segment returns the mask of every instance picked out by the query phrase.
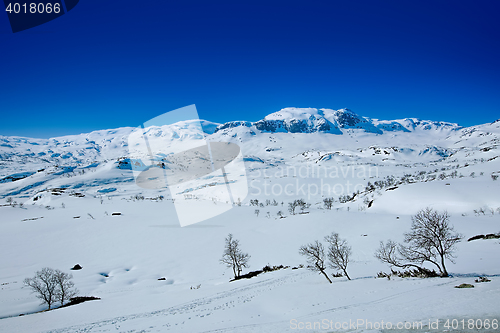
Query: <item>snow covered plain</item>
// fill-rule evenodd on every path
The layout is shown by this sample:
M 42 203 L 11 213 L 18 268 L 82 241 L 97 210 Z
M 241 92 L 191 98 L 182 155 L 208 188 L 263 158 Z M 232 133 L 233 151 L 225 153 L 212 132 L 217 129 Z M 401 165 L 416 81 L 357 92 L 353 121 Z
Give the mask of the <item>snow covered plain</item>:
M 0 269 L 0 332 L 279 332 L 408 331 L 404 329 L 386 329 L 389 325 L 423 323 L 416 331 L 428 332 L 459 331 L 499 332 L 499 329 L 468 329 L 468 319 L 500 320 L 500 272 L 498 239 L 466 241 L 470 236 L 500 232 L 500 180 L 493 179 L 500 171 L 499 148 L 500 122 L 464 128 L 451 124 L 410 119 L 391 121 L 370 120 L 345 111 L 288 108 L 257 123 L 236 122 L 220 125 L 204 122 L 209 141 L 232 141 L 240 145 L 246 161 L 249 195 L 237 206 L 223 214 L 181 229 L 168 190 L 149 190 L 137 187 L 128 162 L 127 137 L 133 129 L 126 128 L 47 140 L 1 137 L 0 214 L 0 250 L 2 254 Z M 456 230 L 466 237 L 457 245 L 456 264 L 447 262 L 450 278 L 376 278 L 378 272 L 391 269 L 373 257 L 380 241 L 390 239 L 401 241 L 411 222 L 411 215 L 428 206 L 449 211 Z M 102 299 L 46 312 L 29 290 L 22 288 L 22 280 L 46 266 L 72 273 L 81 295 L 98 297 Z M 354 252 L 348 270 L 352 280 L 336 277 L 330 285 L 323 276 L 304 268 L 292 269 L 306 262 L 298 253 L 299 246 L 324 237 L 333 231 L 347 239 Z M 262 269 L 267 264 L 291 267 L 232 282 L 232 271 L 219 263 L 228 232 L 240 240 L 242 249 L 251 255 L 249 271 Z M 180 204 L 202 212 L 214 205 L 228 205 L 202 188 L 193 188 Z M 188 122 L 175 128 L 151 128 L 151 136 L 175 142 L 200 139 L 186 132 L 190 127 Z M 311 204 L 306 214 L 290 215 L 287 203 L 300 198 Z M 323 209 L 323 197 L 336 198 L 332 210 Z M 476 276 L 489 276 L 492 282 L 474 283 Z M 460 283 L 473 283 L 474 289 L 455 289 Z M 443 327 L 454 319 L 458 319 L 457 329 Z M 250 206 L 251 199 L 264 203 L 262 207 Z M 352 197 L 346 203 L 338 202 L 341 195 Z M 68 270 L 77 263 L 84 267 L 78 271 Z M 6 203 L 11 197 L 18 205 Z

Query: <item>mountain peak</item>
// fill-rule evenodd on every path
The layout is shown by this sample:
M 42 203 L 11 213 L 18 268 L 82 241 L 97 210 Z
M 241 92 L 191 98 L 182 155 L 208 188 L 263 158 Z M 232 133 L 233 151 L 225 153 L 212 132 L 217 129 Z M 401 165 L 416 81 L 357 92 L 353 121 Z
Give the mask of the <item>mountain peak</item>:
M 300 120 L 309 119 L 313 116 L 319 117 L 323 115 L 321 115 L 318 109 L 314 108 L 303 108 L 289 107 L 281 109 L 281 110 L 268 115 L 263 120 L 277 120 L 292 119 L 296 119 Z

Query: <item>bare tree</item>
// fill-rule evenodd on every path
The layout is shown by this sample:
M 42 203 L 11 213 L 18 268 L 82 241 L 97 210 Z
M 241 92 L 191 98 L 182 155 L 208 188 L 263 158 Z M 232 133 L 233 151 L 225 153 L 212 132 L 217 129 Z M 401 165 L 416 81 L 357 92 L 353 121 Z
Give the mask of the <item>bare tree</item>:
M 454 257 L 455 245 L 464 236 L 455 232 L 453 227 L 449 223 L 450 215 L 445 211 L 441 213 L 430 208 L 425 208 L 412 217 L 412 223 L 410 232 L 404 234 L 405 240 L 405 245 L 398 244 L 389 240 L 387 244 L 382 243 L 374 256 L 384 262 L 394 266 L 403 268 L 410 267 L 415 267 L 422 271 L 422 265 L 426 262 L 431 263 L 437 267 L 442 277 L 447 277 L 448 273 L 445 264 L 445 258 L 453 262 Z
M 333 205 L 334 199 L 331 197 L 327 198 L 325 198 L 323 199 L 324 207 L 327 209 L 331 210 L 331 209 Z
M 297 206 L 296 201 L 292 202 L 289 202 L 288 205 L 288 210 L 291 215 L 295 215 L 295 210 Z
M 38 298 L 43 302 L 40 304 L 47 304 L 50 311 L 51 307 L 56 300 L 57 292 L 57 283 L 55 278 L 54 269 L 45 267 L 40 271 L 36 271 L 34 278 L 27 278 L 23 281 L 25 286 L 31 288 L 33 293 L 35 293 L 37 298 Z
M 350 247 L 345 239 L 341 239 L 338 233 L 333 232 L 331 235 L 325 237 L 325 241 L 329 244 L 328 247 L 327 258 L 328 256 L 330 267 L 338 270 L 342 270 L 346 277 L 351 280 L 347 272 L 347 268 L 350 258 L 352 252 Z
M 42 304 L 47 304 L 49 311 L 53 305 L 58 300 L 61 304 L 61 306 L 72 297 L 77 294 L 78 290 L 74 288 L 74 284 L 71 280 L 73 275 L 62 272 L 63 271 L 57 270 L 46 267 L 41 270 L 36 272 L 34 278 L 27 278 L 23 281 L 24 285 L 32 289 L 32 292 L 36 294 L 36 297 L 42 300 Z
M 326 268 L 325 263 L 325 258 L 324 247 L 322 243 L 317 240 L 313 243 L 310 243 L 306 245 L 300 247 L 299 254 L 305 256 L 307 261 L 309 265 L 308 268 L 314 271 L 317 271 L 323 274 L 327 280 L 331 283 L 333 283 L 328 276 L 325 271 Z
M 78 289 L 74 288 L 74 283 L 70 280 L 73 278 L 72 274 L 65 273 L 59 270 L 55 270 L 54 275 L 57 286 L 56 294 L 56 298 L 60 303 L 62 307 L 65 301 L 68 301 L 78 293 Z
M 243 268 L 249 268 L 248 262 L 250 258 L 250 255 L 242 252 L 239 246 L 239 241 L 233 238 L 233 234 L 228 234 L 225 240 L 225 249 L 222 258 L 219 260 L 228 267 L 232 267 L 235 278 L 239 277 L 241 272 Z
M 454 258 L 455 244 L 459 242 L 463 236 L 455 231 L 453 227 L 449 223 L 450 215 L 445 211 L 441 213 L 430 208 L 425 208 L 412 217 L 412 223 L 410 232 L 404 234 L 405 241 L 408 245 L 404 247 L 405 255 L 413 261 L 422 263 L 426 261 L 430 262 L 436 265 L 443 277 L 447 277 L 448 273 L 445 266 L 445 258 L 454 263 Z
M 301 212 L 310 207 L 310 204 L 308 204 L 302 199 L 298 199 L 291 202 L 290 201 L 289 205 L 288 209 L 291 215 L 295 215 L 296 213 L 296 209 L 298 206 L 301 210 Z

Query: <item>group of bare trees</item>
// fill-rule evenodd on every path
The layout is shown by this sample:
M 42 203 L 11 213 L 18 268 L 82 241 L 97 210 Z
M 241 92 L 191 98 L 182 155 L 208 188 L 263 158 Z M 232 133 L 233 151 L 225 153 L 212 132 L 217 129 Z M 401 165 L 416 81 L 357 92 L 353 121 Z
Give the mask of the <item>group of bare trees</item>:
M 46 267 L 41 270 L 36 272 L 34 277 L 30 278 L 27 278 L 23 281 L 25 286 L 30 288 L 32 291 L 42 302 L 41 304 L 47 304 L 49 311 L 55 303 L 59 302 L 61 306 L 63 305 L 78 293 L 78 290 L 74 288 L 74 284 L 71 280 L 73 275 Z
M 441 277 L 449 276 L 445 263 L 446 259 L 454 262 L 455 245 L 464 237 L 457 233 L 449 222 L 450 216 L 446 211 L 440 212 L 427 207 L 412 217 L 412 223 L 409 232 L 404 233 L 404 243 L 402 244 L 389 240 L 385 243 L 381 242 L 375 253 L 377 259 L 394 267 L 403 268 L 414 268 L 423 273 L 427 270 L 423 264 L 430 263 L 437 267 Z M 325 256 L 325 248 L 319 240 L 300 247 L 299 253 L 306 257 L 310 269 L 322 273 L 331 284 L 332 282 L 326 273 L 326 260 L 328 260 L 328 266 L 341 272 L 350 280 L 347 269 L 351 254 L 351 248 L 345 239 L 341 239 L 335 232 L 324 238 L 328 246 Z
M 308 264 L 308 268 L 314 271 L 317 271 L 324 275 L 327 280 L 331 283 L 333 283 L 326 272 L 327 265 L 334 269 L 341 270 L 346 277 L 350 280 L 350 278 L 347 272 L 347 268 L 352 251 L 346 240 L 340 238 L 338 233 L 333 232 L 329 235 L 324 237 L 324 239 L 328 245 L 325 256 L 325 247 L 320 241 L 316 240 L 312 243 L 301 246 L 298 253 L 305 256 Z
M 410 231 L 404 234 L 404 243 L 397 243 L 391 240 L 380 243 L 380 247 L 375 251 L 375 257 L 381 261 L 393 267 L 404 268 L 414 268 L 421 272 L 425 272 L 424 264 L 429 263 L 436 266 L 441 276 L 445 278 L 449 275 L 445 265 L 446 258 L 454 263 L 455 244 L 459 242 L 463 236 L 455 231 L 453 227 L 449 222 L 450 216 L 446 211 L 440 212 L 427 207 L 412 217 Z M 339 233 L 333 232 L 323 238 L 326 246 L 318 240 L 300 247 L 299 254 L 306 258 L 309 269 L 319 272 L 331 283 L 333 283 L 326 271 L 327 266 L 342 273 L 332 275 L 336 277 L 343 275 L 350 280 L 347 269 L 352 253 L 352 248 L 345 239 L 340 238 Z M 225 248 L 221 262 L 232 268 L 235 278 L 239 277 L 242 269 L 248 267 L 249 255 L 241 251 L 238 240 L 234 239 L 231 233 L 225 240 Z

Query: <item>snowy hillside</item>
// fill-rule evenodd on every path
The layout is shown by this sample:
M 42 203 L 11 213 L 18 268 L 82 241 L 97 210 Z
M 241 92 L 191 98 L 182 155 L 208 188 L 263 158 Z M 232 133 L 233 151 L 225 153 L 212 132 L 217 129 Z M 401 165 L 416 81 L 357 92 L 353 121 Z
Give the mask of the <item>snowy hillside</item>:
M 500 318 L 500 269 L 498 263 L 500 220 L 500 121 L 464 128 L 456 124 L 415 119 L 381 120 L 362 117 L 347 109 L 285 108 L 256 122 L 236 121 L 220 124 L 207 121 L 184 121 L 172 125 L 116 129 L 48 139 L 37 139 L 0 136 L 0 251 L 4 254 L 0 271 L 0 332 L 290 332 L 302 329 L 311 332 L 410 332 L 366 326 L 366 322 L 423 323 L 423 330 L 441 332 L 449 321 L 488 320 L 490 327 L 479 332 L 499 332 L 490 325 Z M 446 261 L 451 278 L 376 278 L 379 272 L 390 272 L 391 267 L 373 257 L 381 241 L 402 241 L 411 224 L 411 216 L 426 207 L 450 212 L 450 222 L 463 237 L 456 247 L 456 262 Z M 95 296 L 101 299 L 49 311 L 23 285 L 23 281 L 45 266 L 72 273 L 80 296 Z M 349 242 L 353 252 L 348 269 L 351 279 L 336 277 L 331 284 L 319 273 L 308 270 L 305 258 L 299 254 L 300 246 L 323 238 L 334 231 Z M 251 258 L 243 273 L 261 270 L 267 265 L 284 267 L 230 283 L 233 271 L 218 262 L 224 251 L 224 238 L 231 232 Z M 201 222 L 181 228 L 179 211 L 197 215 Z M 301 198 L 308 204 L 295 212 L 289 211 L 289 204 Z M 325 321 L 332 324 L 307 329 L 306 324 Z M 478 276 L 488 276 L 491 282 L 474 283 Z M 474 284 L 470 290 L 453 288 L 463 283 Z M 364 325 L 341 327 L 345 323 L 362 320 Z M 233 167 L 240 156 L 245 170 Z M 440 330 L 430 329 L 437 319 Z M 483 235 L 482 239 L 466 241 L 476 235 Z M 69 270 L 78 263 L 82 270 Z M 331 197 L 332 207 L 324 204 Z M 338 271 L 328 268 L 329 276 Z

